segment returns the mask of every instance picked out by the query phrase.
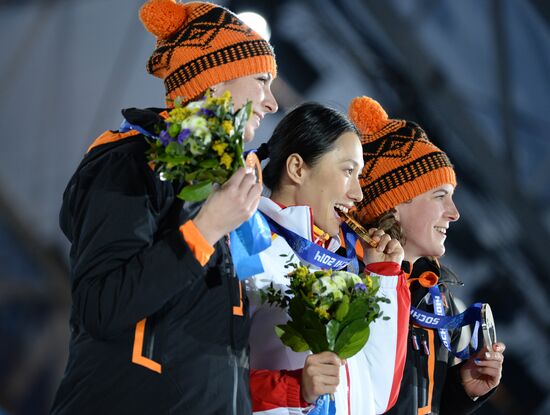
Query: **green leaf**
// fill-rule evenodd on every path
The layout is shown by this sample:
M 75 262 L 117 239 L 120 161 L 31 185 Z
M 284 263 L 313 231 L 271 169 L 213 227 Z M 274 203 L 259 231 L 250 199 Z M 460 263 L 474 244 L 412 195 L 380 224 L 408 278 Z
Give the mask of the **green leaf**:
M 300 333 L 310 347 L 313 353 L 318 353 L 329 350 L 328 345 L 325 326 L 321 321 L 318 315 L 312 310 L 305 307 L 305 305 L 295 297 L 290 301 L 289 314 L 292 320 L 287 323 Z M 302 312 L 297 313 L 298 309 Z M 291 308 L 293 313 L 297 314 L 291 314 Z
M 350 306 L 349 297 L 348 295 L 344 295 L 342 300 L 340 304 L 338 306 L 335 313 L 335 317 L 339 322 L 343 321 L 347 314 L 348 314 Z
M 292 320 L 295 321 L 301 321 L 305 312 L 305 305 L 299 298 L 295 297 L 290 301 L 288 313 Z
M 352 322 L 342 330 L 337 339 L 335 345 L 334 352 L 338 354 L 340 358 L 345 359 L 354 355 L 362 349 L 368 340 L 370 332 L 369 326 L 369 322 L 364 319 L 360 319 Z
M 234 123 L 235 133 L 242 135 L 247 122 L 251 114 L 252 110 L 252 102 L 248 100 L 245 105 L 239 109 L 235 115 L 235 119 Z
M 341 321 L 343 326 L 344 326 L 357 319 L 364 318 L 369 314 L 371 306 L 368 299 L 357 298 L 349 304 L 349 309 L 345 316 Z
M 274 327 L 277 335 L 286 346 L 290 347 L 293 351 L 298 352 L 304 352 L 310 350 L 308 345 L 300 333 L 300 332 L 288 325 L 278 325 Z
M 199 164 L 200 167 L 207 168 L 214 168 L 218 166 L 219 164 L 218 160 L 214 158 L 209 158 L 211 159 L 202 160 Z
M 330 320 L 326 326 L 326 337 L 328 345 L 329 351 L 333 351 L 335 347 L 335 343 L 338 333 L 340 329 L 340 322 L 336 320 Z
M 320 331 L 315 329 L 303 329 L 301 332 L 303 337 L 309 346 L 313 353 L 320 353 L 324 351 L 328 351 L 329 349 L 328 343 L 324 331 Z
M 189 185 L 184 187 L 178 195 L 179 198 L 186 201 L 201 201 L 205 199 L 209 196 L 213 189 L 212 182 L 208 181 L 203 181 L 205 182 L 200 182 L 194 185 Z

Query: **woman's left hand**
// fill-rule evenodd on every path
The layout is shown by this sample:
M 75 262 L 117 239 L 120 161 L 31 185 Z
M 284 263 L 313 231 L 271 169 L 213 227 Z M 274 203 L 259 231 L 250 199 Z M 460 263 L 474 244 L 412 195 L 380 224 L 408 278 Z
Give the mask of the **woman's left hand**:
M 497 386 L 500 382 L 504 357 L 503 353 L 506 347 L 504 343 L 499 342 L 492 345 L 492 351 L 488 351 L 487 348 L 483 348 L 478 354 L 470 358 L 461 368 L 460 373 L 463 386 L 466 393 L 472 398 L 478 397 L 484 395 Z
M 399 241 L 392 238 L 382 230 L 374 228 L 370 228 L 368 233 L 374 241 L 378 243 L 376 248 L 373 248 L 365 242 L 361 240 L 364 252 L 364 261 L 365 265 L 380 262 L 394 262 L 400 265 L 404 258 L 404 251 Z

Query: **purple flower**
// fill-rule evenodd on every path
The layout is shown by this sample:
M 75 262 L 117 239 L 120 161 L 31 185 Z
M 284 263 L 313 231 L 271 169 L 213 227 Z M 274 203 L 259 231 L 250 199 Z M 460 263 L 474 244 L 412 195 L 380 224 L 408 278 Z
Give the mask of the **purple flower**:
M 163 146 L 165 146 L 165 147 L 172 142 L 172 138 L 168 133 L 166 130 L 164 130 L 160 132 L 159 139 Z
M 190 129 L 186 128 L 185 128 L 178 134 L 177 139 L 178 143 L 182 144 L 188 137 L 190 135 L 191 131 Z
M 355 291 L 359 291 L 360 290 L 365 292 L 367 291 L 367 287 L 362 283 L 357 283 L 356 285 L 355 283 L 354 289 Z
M 214 117 L 215 115 L 216 114 L 212 111 L 206 108 L 201 108 L 197 113 L 201 115 L 204 115 L 208 117 Z

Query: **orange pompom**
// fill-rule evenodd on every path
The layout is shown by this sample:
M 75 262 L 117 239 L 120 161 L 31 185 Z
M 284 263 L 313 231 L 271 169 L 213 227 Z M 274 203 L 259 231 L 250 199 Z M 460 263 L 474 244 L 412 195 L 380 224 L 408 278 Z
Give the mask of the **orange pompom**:
M 181 27 L 188 18 L 188 14 L 187 7 L 183 4 L 176 3 L 176 0 L 150 0 L 142 6 L 140 10 L 140 18 L 146 29 L 160 39 L 165 39 L 169 37 Z
M 377 101 L 371 98 L 364 96 L 352 99 L 349 108 L 349 116 L 351 120 L 357 127 L 363 135 L 371 135 L 381 130 L 389 122 L 387 113 L 385 111 Z

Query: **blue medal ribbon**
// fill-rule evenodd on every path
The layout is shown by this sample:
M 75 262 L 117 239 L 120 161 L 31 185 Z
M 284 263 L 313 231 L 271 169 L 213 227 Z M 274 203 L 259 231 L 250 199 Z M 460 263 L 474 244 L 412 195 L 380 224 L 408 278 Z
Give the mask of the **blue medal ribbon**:
M 449 336 L 448 330 L 459 328 L 466 325 L 475 324 L 472 336 L 472 347 L 475 353 L 479 350 L 478 343 L 478 332 L 481 322 L 481 311 L 482 303 L 476 303 L 472 305 L 465 311 L 455 316 L 445 316 L 443 301 L 438 285 L 434 285 L 428 289 L 433 302 L 435 314 L 429 313 L 411 306 L 410 317 L 413 322 L 419 326 L 431 329 L 437 329 L 440 339 L 445 346 L 452 354 L 461 359 L 465 360 L 470 357 L 470 349 L 469 345 L 460 351 L 453 350 Z
M 308 412 L 308 415 L 335 415 L 336 413 L 335 400 L 330 398 L 329 394 L 322 395 L 316 400 L 315 407 Z
M 134 124 L 129 123 L 126 119 L 123 119 L 123 120 L 119 128 L 119 132 L 123 133 L 131 130 L 135 130 L 148 137 L 153 138 L 158 138 L 151 133 L 139 126 Z
M 258 253 L 268 248 L 271 244 L 271 232 L 268 223 L 263 215 L 256 211 L 247 221 L 242 224 L 235 230 L 230 233 L 230 249 L 236 273 L 240 280 L 244 280 L 254 275 L 263 273 L 264 269 Z
M 348 258 L 353 257 L 353 258 L 348 265 L 348 271 L 358 275 L 359 271 L 359 266 L 355 249 L 358 238 L 357 234 L 347 225 L 347 223 L 343 222 L 341 227 L 344 235 L 344 239 L 346 247 L 346 255 Z
M 347 266 L 355 260 L 355 264 L 357 264 L 357 260 L 354 249 L 355 245 L 347 246 L 346 252 L 347 258 L 332 252 L 314 243 L 290 230 L 285 228 L 267 216 L 263 215 L 267 221 L 271 231 L 284 238 L 292 249 L 300 259 L 320 269 L 329 269 L 339 270 Z

